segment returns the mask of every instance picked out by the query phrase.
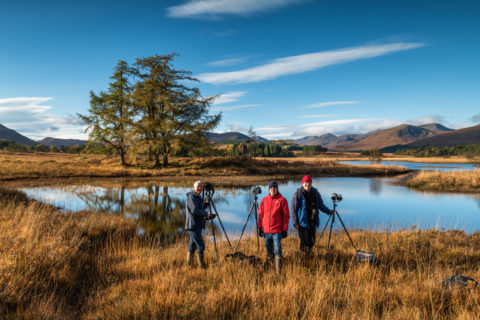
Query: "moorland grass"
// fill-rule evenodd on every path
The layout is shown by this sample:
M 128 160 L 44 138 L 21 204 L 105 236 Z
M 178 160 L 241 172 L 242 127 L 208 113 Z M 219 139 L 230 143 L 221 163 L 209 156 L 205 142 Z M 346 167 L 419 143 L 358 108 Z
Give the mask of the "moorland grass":
M 480 191 L 480 170 L 463 171 L 439 172 L 441 171 L 423 171 L 409 179 L 406 183 L 408 187 L 424 191 L 445 192 L 454 192 L 477 193 Z
M 219 242 L 220 264 L 215 264 L 213 246 L 207 242 L 206 260 L 210 267 L 205 269 L 185 267 L 186 239 L 167 245 L 159 243 L 156 238 L 146 238 L 138 235 L 132 222 L 128 219 L 89 212 L 73 213 L 61 213 L 53 207 L 27 199 L 23 193 L 0 188 L 0 318 L 9 319 L 379 319 L 478 319 L 480 315 L 480 291 L 475 287 L 443 289 L 439 280 L 454 274 L 461 274 L 480 279 L 480 233 L 466 234 L 462 231 L 421 231 L 373 232 L 352 230 L 351 234 L 358 247 L 376 254 L 378 262 L 372 265 L 354 262 L 354 251 L 344 233 L 334 234 L 333 249 L 326 258 L 325 238 L 315 247 L 313 260 L 305 261 L 298 251 L 298 239 L 291 235 L 283 241 L 284 261 L 283 274 L 278 278 L 271 267 L 262 265 L 255 266 L 234 261 L 225 261 L 223 255 L 230 251 L 226 242 Z M 255 238 L 249 237 L 240 245 L 243 252 L 264 258 L 265 252 L 264 246 L 257 252 Z

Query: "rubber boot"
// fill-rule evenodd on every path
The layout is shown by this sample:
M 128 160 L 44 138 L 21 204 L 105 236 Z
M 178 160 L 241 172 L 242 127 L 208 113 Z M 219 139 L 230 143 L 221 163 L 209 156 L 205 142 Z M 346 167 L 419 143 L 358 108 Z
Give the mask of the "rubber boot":
M 193 256 L 193 252 L 188 251 L 187 254 L 186 263 L 187 261 L 187 266 L 192 267 L 193 267 L 193 263 L 194 261 Z
M 311 259 L 312 252 L 312 248 L 308 247 L 306 247 L 304 252 L 305 254 L 305 260 L 308 261 Z
M 275 256 L 275 268 L 277 276 L 280 276 L 282 267 L 282 257 L 280 256 Z
M 204 253 L 198 253 L 197 251 L 197 261 L 199 266 L 204 269 L 206 268 L 206 265 L 204 261 Z

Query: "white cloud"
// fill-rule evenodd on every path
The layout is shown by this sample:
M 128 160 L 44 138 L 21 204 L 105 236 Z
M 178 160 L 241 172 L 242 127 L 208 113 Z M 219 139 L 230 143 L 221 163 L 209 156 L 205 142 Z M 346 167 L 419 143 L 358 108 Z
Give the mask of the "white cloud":
M 247 59 L 245 58 L 230 58 L 232 59 L 228 59 L 218 60 L 207 63 L 208 66 L 219 67 L 230 66 L 239 64 L 245 61 Z
M 228 131 L 230 132 L 234 132 L 247 133 L 248 132 L 248 128 L 243 127 L 238 125 L 239 124 L 233 123 L 229 123 L 227 124 L 226 124 L 229 129 Z
M 406 123 L 414 125 L 421 125 L 433 123 L 443 123 L 444 121 L 444 117 L 440 115 L 434 115 L 430 116 L 426 116 L 417 118 L 418 119 L 410 120 L 406 121 Z
M 337 116 L 334 114 L 313 114 L 311 115 L 307 115 L 297 116 L 297 118 L 309 119 L 314 118 L 327 118 Z
M 256 0 L 191 0 L 181 5 L 169 7 L 167 10 L 167 16 L 174 18 L 203 18 L 216 17 L 224 15 L 230 15 L 247 16 L 257 12 L 263 12 L 282 7 L 298 3 L 305 2 L 305 0 L 264 0 L 260 1 Z
M 376 57 L 400 51 L 422 47 L 426 44 L 420 43 L 402 43 L 398 43 L 379 45 L 369 45 L 328 51 L 318 52 L 282 58 L 277 59 L 270 63 L 260 66 L 237 71 L 212 73 L 204 73 L 197 76 L 200 81 L 214 84 L 233 83 L 246 83 L 274 79 L 281 76 L 292 74 L 296 74 L 323 68 L 327 66 L 349 62 L 357 60 Z
M 71 115 L 63 116 L 45 113 L 53 107 L 42 104 L 53 99 L 49 97 L 19 97 L 17 98 L 0 99 L 0 114 L 1 124 L 18 132 L 32 139 L 36 140 L 44 138 L 48 136 L 58 138 L 69 138 L 86 139 L 87 136 L 84 131 L 85 126 L 81 120 Z
M 215 99 L 215 100 L 212 105 L 218 105 L 227 103 L 234 102 L 238 101 L 238 99 L 244 96 L 247 92 L 239 91 L 235 92 L 232 92 L 224 94 L 219 95 L 219 97 Z
M 478 114 L 477 114 L 473 116 L 472 117 L 470 120 L 475 123 L 480 123 L 480 113 Z
M 210 111 L 217 112 L 221 111 L 226 112 L 240 109 L 244 109 L 256 107 L 261 106 L 258 104 L 247 104 L 245 105 L 224 106 L 217 106 L 211 107 Z
M 357 101 L 332 101 L 328 102 L 321 102 L 307 105 L 302 107 L 301 109 L 307 109 L 318 108 L 335 105 L 343 105 L 356 104 L 359 102 Z

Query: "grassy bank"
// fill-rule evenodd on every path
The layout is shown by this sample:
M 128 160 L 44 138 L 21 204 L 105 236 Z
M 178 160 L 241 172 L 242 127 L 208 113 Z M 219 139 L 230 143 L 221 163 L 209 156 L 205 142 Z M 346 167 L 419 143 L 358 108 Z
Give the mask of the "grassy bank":
M 309 174 L 319 176 L 374 176 L 395 175 L 409 171 L 403 167 L 385 166 L 353 166 L 337 164 L 333 161 L 318 160 L 313 162 L 271 159 L 255 159 L 230 157 L 216 158 L 173 158 L 168 168 L 151 168 L 141 165 L 133 167 L 122 167 L 117 157 L 102 155 L 79 155 L 52 153 L 34 153 L 0 152 L 0 181 L 36 179 L 75 178 L 148 178 L 183 180 L 191 181 L 193 176 L 226 177 L 251 176 L 268 176 L 268 178 L 285 179 Z
M 84 212 L 79 214 L 59 214 L 55 208 L 27 200 L 22 193 L 0 189 L 0 224 L 1 228 L 0 273 L 0 318 L 11 319 L 223 319 L 307 319 L 311 318 L 346 319 L 477 319 L 480 315 L 480 295 L 478 289 L 470 288 L 443 289 L 438 281 L 457 272 L 480 280 L 480 234 L 467 235 L 462 232 L 420 231 L 380 232 L 376 233 L 353 231 L 351 235 L 360 248 L 374 252 L 378 258 L 378 265 L 359 264 L 353 261 L 354 252 L 344 234 L 334 234 L 332 253 L 325 259 L 325 237 L 315 249 L 314 258 L 306 264 L 297 252 L 298 240 L 291 235 L 282 243 L 285 258 L 283 276 L 277 279 L 272 268 L 224 261 L 223 255 L 229 251 L 226 242 L 220 243 L 221 262 L 219 266 L 214 265 L 214 252 L 211 244 L 207 243 L 206 259 L 210 266 L 207 270 L 185 267 L 186 240 L 167 246 L 162 246 L 153 239 L 144 239 L 133 233 L 134 227 L 127 219 Z M 241 244 L 240 251 L 264 257 L 264 245 L 257 254 L 255 240 L 250 238 Z
M 480 170 L 475 170 L 471 171 L 459 171 L 447 172 L 427 171 L 423 171 L 409 179 L 406 183 L 408 187 L 420 190 L 429 191 L 459 192 L 476 193 L 480 191 Z

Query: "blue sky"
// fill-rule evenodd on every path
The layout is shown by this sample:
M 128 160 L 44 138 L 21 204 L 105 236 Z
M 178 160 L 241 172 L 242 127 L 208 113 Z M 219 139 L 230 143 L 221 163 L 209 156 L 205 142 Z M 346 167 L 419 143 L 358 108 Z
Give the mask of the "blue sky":
M 83 124 L 75 117 L 77 113 L 86 113 L 89 107 L 89 91 L 99 92 L 106 89 L 114 67 L 120 59 L 133 63 L 135 58 L 175 52 L 181 55 L 175 59 L 175 67 L 192 71 L 201 81 L 199 87 L 204 96 L 220 95 L 210 112 L 223 112 L 222 122 L 216 131 L 246 131 L 251 125 L 260 136 L 272 139 L 301 137 L 308 135 L 360 133 L 405 123 L 418 124 L 437 122 L 453 128 L 467 127 L 480 123 L 480 1 L 390 1 L 268 0 L 96 1 L 19 1 L 0 1 L 0 123 L 36 140 L 47 136 L 63 138 L 86 138 Z

